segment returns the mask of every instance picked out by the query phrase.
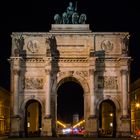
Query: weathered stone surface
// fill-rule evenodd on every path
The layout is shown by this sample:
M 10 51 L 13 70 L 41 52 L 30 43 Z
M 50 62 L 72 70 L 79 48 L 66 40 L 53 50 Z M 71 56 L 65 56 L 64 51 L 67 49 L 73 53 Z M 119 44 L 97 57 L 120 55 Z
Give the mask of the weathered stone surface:
M 42 109 L 42 123 L 42 135 L 51 135 L 51 124 L 55 129 L 56 121 L 56 114 L 57 110 L 56 105 L 58 99 L 54 97 L 57 95 L 57 88 L 63 83 L 65 78 L 76 79 L 82 87 L 84 91 L 84 118 L 86 122 L 86 130 L 91 134 L 97 134 L 99 127 L 98 123 L 99 119 L 100 104 L 104 101 L 108 100 L 114 102 L 116 113 L 116 134 L 120 133 L 124 134 L 130 132 L 130 123 L 120 119 L 121 116 L 128 115 L 128 106 L 129 104 L 127 100 L 129 84 L 129 63 L 131 58 L 127 56 L 127 51 L 124 51 L 124 44 L 121 40 L 129 33 L 123 32 L 103 32 L 99 33 L 90 31 L 88 24 L 80 25 L 81 24 L 70 25 L 72 24 L 62 25 L 54 24 L 49 32 L 44 33 L 22 32 L 12 33 L 12 51 L 10 59 L 11 65 L 11 87 L 13 94 L 13 104 L 16 105 L 16 115 L 20 115 L 22 119 L 15 123 L 16 120 L 10 122 L 15 124 L 16 131 L 20 131 L 21 123 L 23 126 L 25 116 L 26 106 L 30 100 L 34 100 L 38 101 Z M 14 70 L 18 68 L 20 72 L 15 78 Z M 89 116 L 94 116 L 94 115 L 98 116 L 89 120 Z M 15 129 L 11 130 L 11 134 L 14 134 Z M 122 73 L 122 70 L 126 70 L 128 73 Z M 50 115 L 50 118 L 46 119 L 43 118 Z M 21 39 L 21 43 L 17 44 L 17 42 Z M 95 123 L 94 127 L 90 122 Z M 14 112 L 14 107 L 10 109 Z M 20 51 L 14 51 L 19 48 Z M 51 102 L 53 99 L 53 105 Z

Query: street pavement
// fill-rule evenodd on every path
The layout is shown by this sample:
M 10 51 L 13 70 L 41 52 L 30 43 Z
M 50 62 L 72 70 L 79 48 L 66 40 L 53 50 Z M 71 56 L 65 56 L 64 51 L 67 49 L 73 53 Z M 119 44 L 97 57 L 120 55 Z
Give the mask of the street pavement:
M 87 137 L 89 138 L 85 137 L 37 137 L 23 138 L 12 138 L 4 137 L 0 137 L 0 140 L 134 140 L 131 138 L 97 138 Z

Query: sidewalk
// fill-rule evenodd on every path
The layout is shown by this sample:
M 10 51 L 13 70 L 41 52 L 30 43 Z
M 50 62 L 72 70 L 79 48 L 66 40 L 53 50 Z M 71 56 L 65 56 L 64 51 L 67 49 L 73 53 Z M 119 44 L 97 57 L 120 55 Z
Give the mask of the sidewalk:
M 8 139 L 8 136 L 0 136 L 0 140 Z

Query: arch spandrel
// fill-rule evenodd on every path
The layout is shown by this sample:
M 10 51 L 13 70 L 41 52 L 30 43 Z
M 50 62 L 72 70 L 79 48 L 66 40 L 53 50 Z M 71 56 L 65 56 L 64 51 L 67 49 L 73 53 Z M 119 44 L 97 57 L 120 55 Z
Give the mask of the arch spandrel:
M 44 110 L 44 106 L 42 100 L 40 98 L 36 97 L 30 97 L 26 98 L 21 104 L 20 109 L 23 113 L 24 112 L 26 105 L 28 102 L 28 101 L 33 100 L 34 100 L 40 103 L 42 110 L 43 111 Z
M 59 86 L 66 81 L 70 81 L 70 80 L 80 84 L 82 87 L 84 91 L 84 94 L 90 93 L 89 86 L 86 79 L 76 74 L 70 73 L 65 73 L 62 75 L 58 75 L 57 80 L 57 84 L 56 88 L 57 90 Z
M 114 98 L 110 96 L 108 97 L 107 95 L 106 97 L 98 99 L 96 105 L 96 109 L 99 110 L 99 107 L 102 102 L 106 100 L 108 100 L 112 101 L 115 105 L 117 111 L 120 111 L 121 109 L 119 101 Z

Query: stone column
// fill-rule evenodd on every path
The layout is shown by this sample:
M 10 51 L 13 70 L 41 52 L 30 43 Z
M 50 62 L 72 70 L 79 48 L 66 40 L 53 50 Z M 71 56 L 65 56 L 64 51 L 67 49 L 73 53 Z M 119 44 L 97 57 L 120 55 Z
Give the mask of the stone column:
M 45 110 L 45 114 L 47 118 L 50 118 L 51 116 L 51 71 L 49 70 L 45 70 L 46 74 L 46 99 Z
M 95 98 L 94 83 L 95 85 L 94 78 L 94 69 L 90 69 L 89 72 L 90 76 L 89 74 L 90 86 L 90 113 L 88 121 L 88 129 L 87 127 L 88 131 L 88 135 L 93 137 L 97 137 L 97 121 L 95 107 Z
M 120 118 L 121 122 L 120 125 L 119 130 L 116 135 L 118 136 L 125 137 L 129 137 L 130 135 L 130 117 L 128 113 L 128 73 L 127 69 L 123 69 L 122 71 L 121 69 L 121 74 L 122 82 L 121 80 L 122 92 L 122 116 Z
M 90 117 L 95 117 L 95 99 L 94 86 L 95 82 L 94 81 L 94 69 L 91 69 L 89 70 L 90 76 L 89 80 L 90 78 L 90 97 L 91 95 L 90 100 Z
M 18 96 L 19 98 L 18 92 L 19 94 L 19 85 L 20 87 L 19 82 L 19 78 L 20 70 L 19 69 L 15 69 L 13 70 L 14 78 L 14 89 L 13 93 L 14 91 L 13 96 L 13 102 L 14 100 L 13 105 L 14 103 L 13 110 L 13 115 L 16 116 L 19 114 L 19 100 Z
M 123 102 L 122 107 L 122 114 L 123 116 L 121 117 L 125 117 L 128 116 L 128 78 L 127 74 L 128 76 L 128 71 L 126 70 L 121 70 L 122 84 L 122 93 L 123 97 L 122 104 Z
M 43 125 L 41 133 L 42 136 L 52 136 L 52 125 L 51 110 L 51 70 L 46 68 L 45 71 L 46 75 L 46 79 L 45 92 L 46 93 L 45 98 L 45 114 L 44 118 Z
M 10 132 L 9 136 L 11 137 L 15 136 L 13 137 L 18 137 L 20 136 L 21 128 L 21 117 L 19 111 L 19 87 L 21 86 L 20 83 L 20 77 L 21 67 L 20 69 L 21 63 L 24 60 L 20 57 L 11 57 L 10 61 L 12 66 L 10 67 L 12 67 L 11 72 L 12 77 L 11 78 L 11 82 L 13 83 L 11 88 L 12 92 L 13 93 L 11 99 L 12 97 L 12 103 L 10 104 L 12 104 L 11 108 L 12 106 L 11 112 L 12 110 L 11 115 L 11 116 L 10 120 L 11 118 Z

